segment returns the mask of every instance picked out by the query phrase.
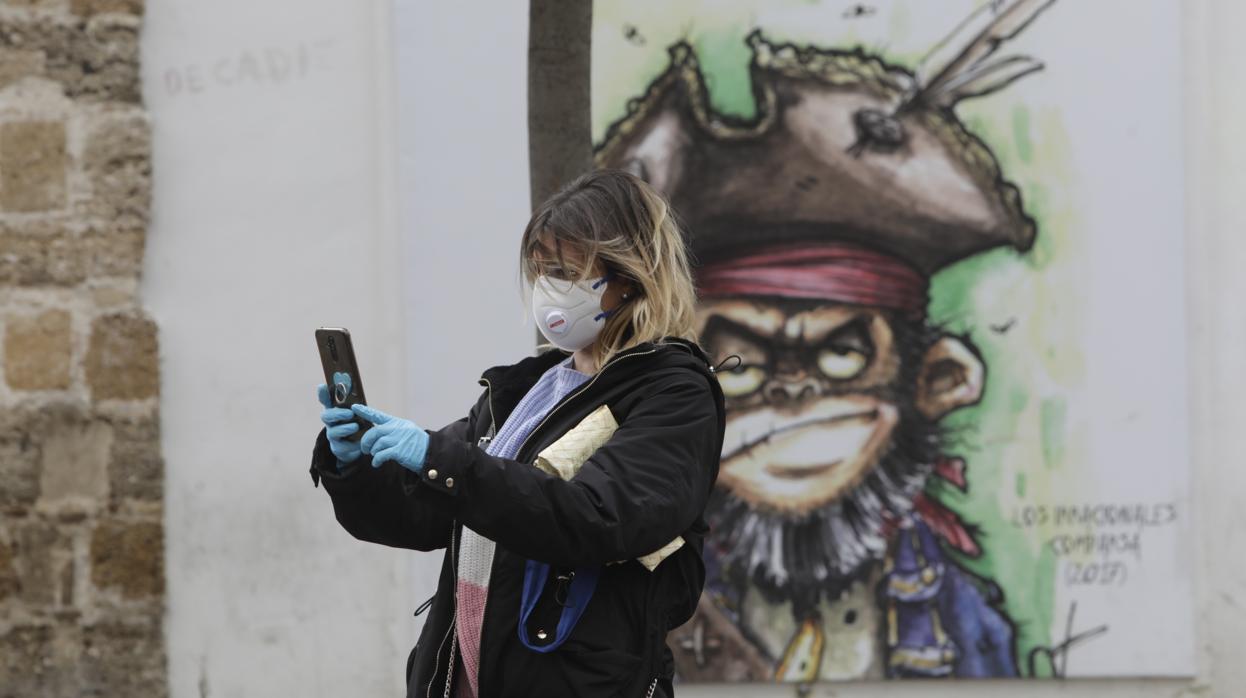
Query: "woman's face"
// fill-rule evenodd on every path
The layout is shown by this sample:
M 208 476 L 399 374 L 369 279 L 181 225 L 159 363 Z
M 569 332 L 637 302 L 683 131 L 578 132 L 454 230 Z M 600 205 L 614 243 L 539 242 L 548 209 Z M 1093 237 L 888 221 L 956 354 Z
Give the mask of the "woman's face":
M 584 279 L 574 278 L 585 265 L 585 251 L 580 247 L 570 243 L 561 243 L 561 250 L 556 250 L 553 244 L 543 238 L 535 257 L 535 267 L 539 275 L 547 276 L 553 279 L 578 281 Z M 623 295 L 631 292 L 633 287 L 631 283 L 616 276 L 608 281 L 601 302 L 602 310 L 609 312 L 618 307 L 623 301 Z M 607 274 L 606 265 L 598 258 L 593 260 L 586 279 L 598 279 Z

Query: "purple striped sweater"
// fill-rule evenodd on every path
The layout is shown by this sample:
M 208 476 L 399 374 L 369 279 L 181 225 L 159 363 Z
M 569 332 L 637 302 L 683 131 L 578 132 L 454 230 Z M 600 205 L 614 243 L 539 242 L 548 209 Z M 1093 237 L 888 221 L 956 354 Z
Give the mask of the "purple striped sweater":
M 479 695 L 478 673 L 480 653 L 480 638 L 495 547 L 496 543 L 464 527 L 460 543 L 456 590 L 456 634 L 462 671 L 467 680 L 457 680 L 457 695 L 475 698 Z M 568 358 L 547 371 L 517 405 L 486 450 L 491 455 L 504 458 L 514 458 L 524 441 L 557 403 L 588 380 L 590 376 L 571 368 L 572 359 Z M 508 610 L 518 614 L 519 608 Z

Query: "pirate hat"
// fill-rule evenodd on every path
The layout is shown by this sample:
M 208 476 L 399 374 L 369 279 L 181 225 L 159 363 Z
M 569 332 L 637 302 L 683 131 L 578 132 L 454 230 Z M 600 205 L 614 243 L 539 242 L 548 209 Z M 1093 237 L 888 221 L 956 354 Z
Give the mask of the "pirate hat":
M 1036 60 L 1017 56 L 990 60 L 999 45 L 1025 27 L 1050 1 L 1023 0 L 983 19 L 966 46 L 928 79 L 860 51 L 821 50 L 770 43 L 757 31 L 747 38 L 754 53 L 750 69 L 758 114 L 750 121 L 734 119 L 713 113 L 696 56 L 686 43 L 670 48 L 671 66 L 628 106 L 628 114 L 609 129 L 596 154 L 597 166 L 628 169 L 668 196 L 690 237 L 694 254 L 703 265 L 698 284 L 707 291 L 705 268 L 726 263 L 718 272 L 768 268 L 784 277 L 786 287 L 803 270 L 811 287 L 784 295 L 838 298 L 839 275 L 822 273 L 827 265 L 879 271 L 882 277 L 866 279 L 874 292 L 840 299 L 866 303 L 897 289 L 903 299 L 879 305 L 924 306 L 924 289 L 932 273 L 963 258 L 1006 245 L 1024 253 L 1034 244 L 1035 221 L 1025 213 L 1018 188 L 1004 179 L 990 149 L 962 125 L 952 109 L 959 100 L 991 93 L 1042 67 Z M 707 287 L 765 295 L 766 283 L 714 285 L 724 280 L 715 276 Z

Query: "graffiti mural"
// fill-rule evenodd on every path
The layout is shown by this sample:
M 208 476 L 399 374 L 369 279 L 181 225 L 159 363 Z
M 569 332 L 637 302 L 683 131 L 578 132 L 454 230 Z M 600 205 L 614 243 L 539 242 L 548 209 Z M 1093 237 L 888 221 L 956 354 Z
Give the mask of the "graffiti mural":
M 1140 575 L 1138 548 L 1164 546 L 1180 517 L 1181 488 L 1160 486 L 1152 499 L 1092 501 L 1077 484 L 1086 426 L 1074 419 L 1087 384 L 1082 353 L 1047 340 L 1074 334 L 1085 320 L 1074 312 L 1055 318 L 1050 309 L 1087 291 L 1073 287 L 1089 253 L 1078 247 L 1076 207 L 1062 196 L 1076 179 L 1059 145 L 1061 113 L 1047 109 L 1038 128 L 1023 105 L 1010 111 L 1011 139 L 987 111 L 970 111 L 1039 80 L 1075 79 L 1047 71 L 1034 49 L 1060 51 L 1060 42 L 1021 43 L 1067 7 L 1052 0 L 1004 2 L 910 3 L 718 3 L 713 9 L 602 1 L 594 5 L 594 111 L 597 165 L 628 169 L 667 193 L 687 230 L 696 256 L 702 343 L 726 365 L 719 375 L 729 406 L 727 436 L 706 546 L 707 588 L 695 618 L 670 636 L 681 680 L 809 681 L 919 677 L 1021 677 L 1131 673 L 1112 659 L 1068 668 L 1073 648 L 1119 643 L 1096 596 Z M 1052 145 L 1035 156 L 1032 131 Z M 1025 362 L 1048 352 L 1050 368 Z M 984 303 L 981 288 L 1000 294 Z

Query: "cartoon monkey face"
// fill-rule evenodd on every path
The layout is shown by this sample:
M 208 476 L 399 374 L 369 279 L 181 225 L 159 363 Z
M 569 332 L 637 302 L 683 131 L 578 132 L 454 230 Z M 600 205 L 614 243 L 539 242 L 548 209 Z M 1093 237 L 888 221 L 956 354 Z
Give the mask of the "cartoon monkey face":
M 904 399 L 932 420 L 981 397 L 982 363 L 958 340 L 944 335 L 922 353 L 919 371 L 902 372 L 901 355 L 890 318 L 881 310 L 835 303 L 795 304 L 780 300 L 726 299 L 703 301 L 698 314 L 701 341 L 718 362 L 731 355 L 740 356 L 739 365 L 718 374 L 727 401 L 728 415 L 719 484 L 752 505 L 797 516 L 836 500 L 855 488 L 887 453 L 897 435 Z

